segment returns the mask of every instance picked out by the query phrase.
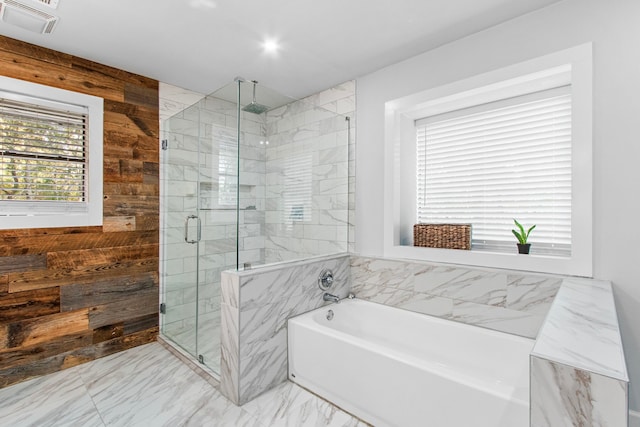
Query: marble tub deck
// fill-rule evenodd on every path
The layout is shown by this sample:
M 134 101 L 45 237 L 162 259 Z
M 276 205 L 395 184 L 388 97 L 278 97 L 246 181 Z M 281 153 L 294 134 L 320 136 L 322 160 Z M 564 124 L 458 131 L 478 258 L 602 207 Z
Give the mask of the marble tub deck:
M 157 342 L 138 347 L 59 372 L 0 389 L 0 425 L 16 427 L 71 426 L 247 426 L 259 427 L 278 426 L 336 426 L 363 427 L 367 425 L 323 400 L 290 382 L 286 382 L 241 407 L 237 407 Z

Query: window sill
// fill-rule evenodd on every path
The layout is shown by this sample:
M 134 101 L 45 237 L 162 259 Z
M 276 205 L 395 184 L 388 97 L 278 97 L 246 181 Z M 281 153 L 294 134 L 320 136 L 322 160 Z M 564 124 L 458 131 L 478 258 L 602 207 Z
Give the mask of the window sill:
M 592 265 L 582 265 L 572 257 L 565 257 L 537 254 L 522 255 L 517 253 L 514 246 L 514 253 L 506 253 L 483 251 L 444 249 L 394 245 L 385 247 L 385 257 L 429 261 L 483 267 L 498 268 L 523 271 L 587 277 L 592 277 Z

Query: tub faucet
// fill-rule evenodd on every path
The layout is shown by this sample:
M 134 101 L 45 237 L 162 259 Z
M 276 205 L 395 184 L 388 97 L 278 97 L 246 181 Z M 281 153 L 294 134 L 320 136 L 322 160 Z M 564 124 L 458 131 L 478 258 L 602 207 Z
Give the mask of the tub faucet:
M 340 298 L 338 296 L 328 293 L 324 293 L 323 298 L 324 301 L 329 301 L 333 302 L 338 303 L 340 302 Z

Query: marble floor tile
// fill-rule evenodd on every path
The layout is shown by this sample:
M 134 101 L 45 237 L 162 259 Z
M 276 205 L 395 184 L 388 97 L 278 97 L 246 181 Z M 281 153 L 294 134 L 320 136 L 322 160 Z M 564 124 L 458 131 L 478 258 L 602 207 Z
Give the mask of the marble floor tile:
M 360 427 L 367 425 L 291 382 L 285 382 L 242 407 L 236 406 L 221 395 L 219 391 L 194 372 L 158 343 L 153 343 L 108 356 L 70 369 L 0 389 L 0 425 L 15 427 L 61 427 L 74 426 L 91 427 L 116 426 L 120 427 L 155 426 L 217 426 L 224 427 L 321 426 Z
M 293 409 L 315 398 L 313 394 L 295 385 L 291 382 L 287 381 L 279 385 L 242 406 L 243 409 L 252 414 L 259 415 L 265 424 L 272 425 L 277 420 L 282 418 Z
M 197 408 L 189 418 L 185 420 L 183 425 L 188 426 L 204 426 L 245 427 L 266 427 L 269 425 L 261 423 L 261 418 L 254 416 L 242 408 L 235 405 L 220 394 L 216 392 L 215 396 L 209 400 L 203 405 Z
M 105 426 L 75 368 L 66 370 L 0 389 L 0 425 L 16 427 L 73 426 Z
M 327 426 L 334 427 L 363 427 L 368 425 L 342 411 L 338 408 L 323 400 L 314 396 L 314 399 L 307 402 L 290 410 L 282 417 L 278 419 L 271 425 L 276 426 L 284 426 L 291 427 L 306 426 L 323 427 Z
M 267 426 L 318 426 L 363 427 L 367 425 L 306 390 L 292 383 L 287 381 L 241 407 L 248 412 L 258 417 Z

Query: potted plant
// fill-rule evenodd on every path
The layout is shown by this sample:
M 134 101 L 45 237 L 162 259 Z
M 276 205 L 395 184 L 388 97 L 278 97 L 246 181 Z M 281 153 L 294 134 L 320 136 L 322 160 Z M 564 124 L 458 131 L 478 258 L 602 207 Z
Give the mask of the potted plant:
M 527 242 L 530 233 L 536 226 L 535 224 L 525 231 L 524 227 L 516 220 L 514 218 L 514 222 L 518 228 L 518 231 L 512 228 L 512 232 L 518 241 L 517 245 L 519 254 L 529 254 L 531 244 Z

